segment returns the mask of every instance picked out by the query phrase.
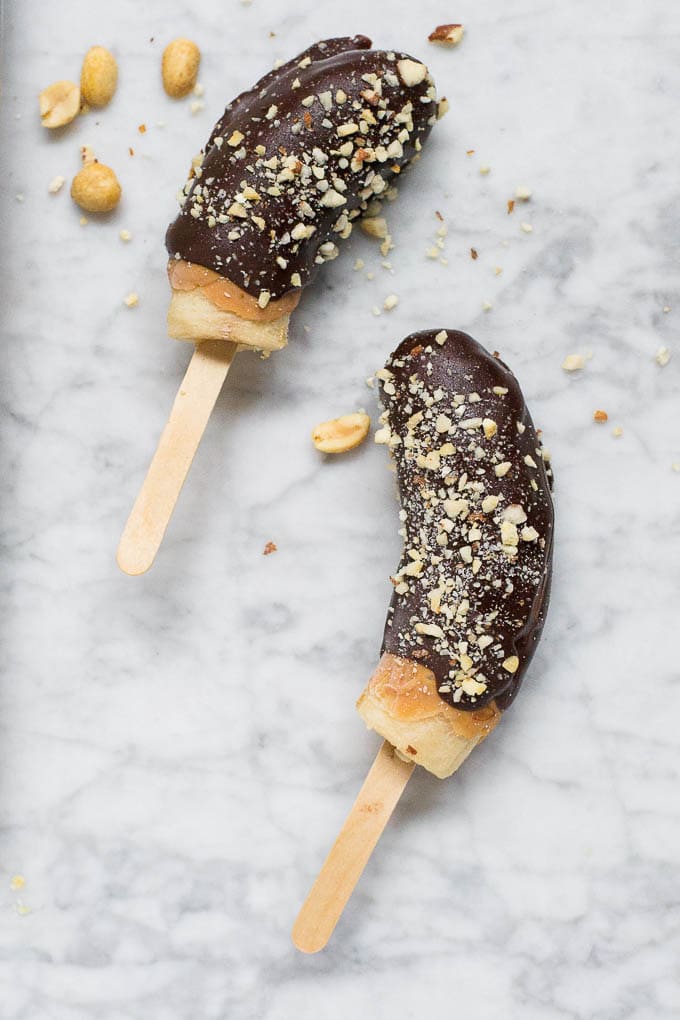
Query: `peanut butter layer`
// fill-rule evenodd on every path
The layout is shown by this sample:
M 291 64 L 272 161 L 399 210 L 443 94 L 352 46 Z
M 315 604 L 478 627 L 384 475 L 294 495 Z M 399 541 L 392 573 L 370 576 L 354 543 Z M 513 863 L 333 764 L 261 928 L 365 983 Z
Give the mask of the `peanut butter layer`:
M 263 323 L 270 323 L 285 315 L 289 315 L 299 302 L 300 292 L 292 292 L 275 301 L 270 301 L 265 308 L 260 307 L 256 298 L 242 290 L 235 284 L 211 269 L 180 259 L 171 259 L 168 264 L 168 277 L 173 290 L 187 292 L 197 290 L 214 305 L 221 310 L 230 312 L 248 321 Z

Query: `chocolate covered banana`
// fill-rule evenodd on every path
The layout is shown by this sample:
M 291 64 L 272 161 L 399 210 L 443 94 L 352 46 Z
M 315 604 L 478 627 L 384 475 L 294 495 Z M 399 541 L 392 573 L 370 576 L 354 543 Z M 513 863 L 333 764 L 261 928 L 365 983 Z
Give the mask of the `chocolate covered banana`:
M 337 257 L 339 242 L 350 235 L 354 220 L 386 192 L 397 175 L 417 156 L 437 117 L 436 90 L 426 65 L 404 54 L 370 49 L 371 41 L 364 36 L 323 40 L 267 75 L 227 106 L 194 166 L 180 198 L 181 211 L 166 233 L 172 295 L 168 319 L 170 336 L 188 340 L 231 339 L 245 345 L 272 350 L 286 344 L 288 317 L 319 266 Z
M 168 316 L 169 335 L 197 344 L 160 442 L 119 544 L 117 562 L 127 574 L 141 574 L 152 565 L 207 422 L 237 350 L 250 348 L 269 353 L 286 345 L 290 315 L 319 267 L 339 255 L 338 243 L 349 236 L 354 222 L 388 191 L 402 168 L 416 159 L 438 115 L 435 88 L 426 65 L 404 54 L 371 49 L 368 37 L 323 40 L 269 74 L 229 104 L 193 166 L 180 198 L 181 211 L 166 233 L 172 295 Z
M 355 802 L 293 926 L 293 941 L 301 951 L 312 953 L 324 948 L 417 763 L 441 779 L 451 775 L 495 726 L 516 695 L 539 638 L 547 611 L 551 577 L 553 529 L 550 468 L 515 377 L 506 365 L 464 333 L 442 329 L 411 334 L 397 348 L 377 375 L 384 409 L 376 441 L 387 444 L 396 463 L 401 504 L 403 555 L 392 580 L 394 587 L 384 633 L 381 659 L 356 707 L 367 725 L 385 738 Z
M 394 588 L 385 626 L 381 661 L 357 705 L 362 718 L 396 747 L 400 754 L 442 777 L 450 775 L 478 742 L 486 736 L 515 697 L 542 630 L 550 591 L 553 521 L 550 469 L 517 381 L 507 366 L 464 333 L 448 330 L 432 330 L 407 336 L 377 374 L 384 409 L 377 439 L 388 446 L 397 464 L 404 551 L 393 581 Z

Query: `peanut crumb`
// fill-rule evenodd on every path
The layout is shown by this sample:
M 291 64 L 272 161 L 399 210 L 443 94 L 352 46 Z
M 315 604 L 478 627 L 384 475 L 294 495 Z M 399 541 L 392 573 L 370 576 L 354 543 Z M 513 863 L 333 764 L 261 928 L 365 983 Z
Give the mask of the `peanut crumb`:
M 139 298 L 137 292 L 130 292 L 124 299 L 124 304 L 129 308 L 136 307 L 139 302 Z
M 48 186 L 48 192 L 51 194 L 56 194 L 60 191 L 63 186 L 65 182 L 65 176 L 59 175 L 54 177 Z
M 532 195 L 531 190 L 525 186 L 521 185 L 516 188 L 515 196 L 518 200 L 523 201 L 529 201 Z
M 571 372 L 582 370 L 585 365 L 585 359 L 583 355 L 579 354 L 569 354 L 564 360 L 561 366 L 564 371 Z
M 128 242 L 132 240 L 132 235 L 130 231 L 126 229 L 122 229 L 119 233 L 120 240 L 124 242 Z
M 443 44 L 452 47 L 458 45 L 462 40 L 464 33 L 464 26 L 461 24 L 443 24 L 437 26 L 428 36 L 429 41 Z
M 272 541 L 268 541 L 265 545 L 263 551 L 263 555 L 266 556 L 271 554 L 277 551 L 277 545 Z
M 529 234 L 533 232 L 533 226 L 527 222 L 522 222 L 520 225 L 520 229 L 525 233 Z
M 671 352 L 667 346 L 661 346 L 657 351 L 655 357 L 656 363 L 661 367 L 665 367 L 669 363 L 671 356 Z
M 608 415 L 606 411 L 602 410 L 595 410 L 593 417 L 593 421 L 600 423 L 606 423 L 608 420 Z

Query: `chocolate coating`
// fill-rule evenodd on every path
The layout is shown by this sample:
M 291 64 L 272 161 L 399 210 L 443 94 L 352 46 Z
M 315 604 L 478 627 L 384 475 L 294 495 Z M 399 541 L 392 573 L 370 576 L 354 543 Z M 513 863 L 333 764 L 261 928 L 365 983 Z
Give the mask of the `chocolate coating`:
M 515 696 L 538 641 L 548 605 L 552 565 L 553 516 L 551 474 L 517 380 L 508 367 L 469 336 L 459 331 L 431 330 L 410 335 L 397 347 L 378 376 L 384 411 L 377 440 L 387 442 L 396 462 L 402 509 L 404 552 L 393 581 L 395 588 L 387 616 L 382 650 L 419 662 L 434 672 L 442 699 L 460 709 L 475 710 L 494 700 L 505 710 Z
M 350 235 L 352 223 L 418 153 L 436 118 L 437 108 L 434 86 L 425 66 L 405 55 L 369 49 L 372 41 L 362 36 L 321 41 L 293 60 L 264 76 L 255 86 L 230 103 L 211 134 L 201 162 L 184 188 L 181 211 L 166 233 L 168 254 L 213 269 L 259 300 L 262 305 L 308 284 L 318 266 L 338 256 L 336 241 Z

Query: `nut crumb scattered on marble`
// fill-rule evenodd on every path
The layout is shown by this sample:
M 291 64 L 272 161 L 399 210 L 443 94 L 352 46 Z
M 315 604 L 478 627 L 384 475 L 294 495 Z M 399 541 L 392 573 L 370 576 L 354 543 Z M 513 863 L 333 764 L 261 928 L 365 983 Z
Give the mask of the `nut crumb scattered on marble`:
M 48 186 L 48 192 L 51 194 L 57 194 L 62 188 L 65 182 L 65 177 L 61 175 L 56 175 L 50 182 Z
M 579 354 L 569 354 L 564 360 L 561 366 L 564 371 L 569 372 L 575 372 L 583 369 L 585 365 L 585 359 L 583 355 Z
M 517 187 L 515 194 L 516 199 L 520 200 L 525 202 L 530 200 L 532 196 L 531 190 L 525 186 L 521 185 Z
M 482 175 L 487 175 L 491 172 L 491 168 L 490 165 L 486 164 L 482 164 L 479 169 L 479 173 Z
M 15 874 L 10 880 L 10 889 L 14 891 L 18 891 L 24 888 L 26 884 L 26 880 L 24 876 L 20 874 Z
M 657 351 L 655 357 L 656 363 L 661 367 L 665 367 L 669 363 L 671 356 L 671 352 L 669 348 L 665 346 L 661 346 Z
M 510 199 L 508 200 L 507 201 L 507 212 L 508 214 L 512 214 L 514 210 L 515 206 L 515 201 L 514 199 Z
M 271 554 L 277 551 L 277 545 L 272 541 L 268 541 L 265 545 L 263 551 L 263 555 L 266 556 Z
M 128 242 L 132 240 L 132 235 L 130 231 L 126 229 L 122 229 L 119 233 L 120 240 L 124 242 Z
M 491 302 L 487 301 L 484 301 L 482 305 L 482 310 L 485 312 L 492 310 L 493 306 Z
M 616 426 L 612 431 L 612 435 L 617 438 L 623 435 L 623 428 L 620 426 Z
M 380 216 L 375 216 L 371 217 L 365 217 L 361 219 L 359 224 L 362 232 L 371 237 L 378 239 L 385 239 L 388 235 L 387 223 L 384 217 Z
M 398 296 L 394 294 L 390 294 L 385 298 L 383 307 L 386 311 L 390 311 L 394 309 L 398 304 L 399 300 Z
M 520 228 L 523 232 L 528 234 L 533 232 L 533 226 L 527 222 L 520 222 Z
M 464 35 L 464 25 L 453 23 L 438 25 L 428 36 L 428 41 L 439 43 L 452 47 L 458 45 L 461 41 Z
M 124 299 L 124 304 L 129 308 L 136 307 L 139 302 L 139 298 L 137 292 L 130 292 Z
M 598 423 L 606 423 L 608 420 L 608 415 L 606 411 L 602 410 L 595 410 L 593 416 L 593 420 Z

